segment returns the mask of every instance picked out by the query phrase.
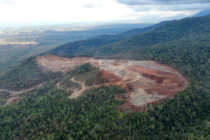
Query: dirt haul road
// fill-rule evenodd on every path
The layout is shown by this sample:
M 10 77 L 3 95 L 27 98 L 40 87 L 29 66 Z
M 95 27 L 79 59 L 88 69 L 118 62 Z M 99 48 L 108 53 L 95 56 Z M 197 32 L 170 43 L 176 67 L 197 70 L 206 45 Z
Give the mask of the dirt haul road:
M 10 94 L 6 102 L 6 105 L 14 103 L 18 101 L 19 101 L 20 97 L 18 97 L 22 94 L 29 92 L 42 86 L 43 84 L 44 83 L 40 84 L 31 88 L 26 89 L 18 91 L 14 91 L 6 89 L 0 89 L 0 92 L 6 92 Z
M 64 72 L 69 70 L 73 70 L 77 66 L 88 63 L 95 67 L 98 67 L 102 73 L 102 76 L 110 81 L 110 82 L 105 85 L 109 85 L 110 84 L 119 86 L 126 89 L 126 96 L 125 103 L 121 108 L 140 109 L 144 108 L 146 104 L 151 103 L 156 103 L 156 102 L 166 98 L 172 98 L 178 92 L 186 87 L 188 83 L 186 79 L 177 71 L 168 66 L 160 64 L 154 61 L 143 61 L 123 60 L 101 59 L 97 59 L 89 57 L 82 57 L 64 58 L 53 55 L 47 55 L 45 56 L 38 56 L 36 59 L 37 64 L 42 67 L 49 70 L 57 72 L 58 71 Z M 71 98 L 77 98 L 87 89 L 83 83 L 76 80 L 72 77 L 72 81 L 73 81 L 81 85 L 82 89 L 73 93 Z
M 88 88 L 84 83 L 80 81 L 75 79 L 75 77 L 73 77 L 72 79 L 71 77 L 71 81 L 72 81 L 80 85 L 81 87 L 81 89 L 77 90 L 75 90 L 69 98 L 72 99 L 78 98 L 84 91 L 88 89 Z

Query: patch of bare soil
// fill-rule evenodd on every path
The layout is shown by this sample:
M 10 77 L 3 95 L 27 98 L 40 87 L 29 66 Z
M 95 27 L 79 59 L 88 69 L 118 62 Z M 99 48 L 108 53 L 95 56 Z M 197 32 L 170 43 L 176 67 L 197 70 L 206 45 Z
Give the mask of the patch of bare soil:
M 72 77 L 71 80 L 72 81 L 80 85 L 81 88 L 77 89 L 75 89 L 74 87 L 73 92 L 69 97 L 69 99 L 76 99 L 82 95 L 84 91 L 88 90 L 92 88 L 97 88 L 103 85 L 104 84 L 100 84 L 89 86 L 86 85 L 85 82 L 80 81 L 75 79 L 75 77 Z
M 18 97 L 11 97 L 7 99 L 6 104 L 6 105 L 11 104 L 17 103 L 18 102 L 20 98 Z
M 99 68 L 104 78 L 110 81 L 105 85 L 110 85 L 110 84 L 119 86 L 126 89 L 125 98 L 124 97 L 125 104 L 119 107 L 119 109 L 141 110 L 145 110 L 145 106 L 149 103 L 153 104 L 163 99 L 168 98 L 172 98 L 176 93 L 185 88 L 188 84 L 187 80 L 177 71 L 168 66 L 160 64 L 156 62 L 152 61 L 141 61 L 123 60 L 101 59 L 96 59 L 88 57 L 82 57 L 64 58 L 53 55 L 48 55 L 44 56 L 40 56 L 36 58 L 37 64 L 46 69 L 53 71 L 59 71 L 63 72 L 74 69 L 75 67 L 86 63 L 90 63 L 91 65 Z M 85 84 L 72 78 L 71 80 L 76 83 L 80 84 L 82 88 L 74 91 L 70 98 L 76 98 L 80 96 L 87 88 Z M 116 97 L 117 99 L 121 99 L 121 97 Z
M 6 105 L 15 103 L 19 101 L 21 97 L 20 96 L 20 95 L 31 91 L 42 86 L 44 84 L 40 84 L 34 87 L 18 91 L 14 91 L 5 89 L 0 89 L 0 91 L 6 92 L 10 94 L 6 102 Z
M 71 95 L 69 98 L 72 99 L 78 98 L 85 90 L 89 89 L 85 84 L 85 83 L 75 79 L 75 77 L 74 77 L 70 79 L 72 80 L 72 81 L 79 84 L 81 87 L 79 90 L 75 90 Z

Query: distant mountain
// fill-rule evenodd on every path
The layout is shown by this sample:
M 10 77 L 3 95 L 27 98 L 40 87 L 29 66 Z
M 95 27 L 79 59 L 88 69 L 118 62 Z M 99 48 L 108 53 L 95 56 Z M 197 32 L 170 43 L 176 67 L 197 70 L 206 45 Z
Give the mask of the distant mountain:
M 127 53 L 127 51 L 130 51 L 134 49 L 141 49 L 145 47 L 148 49 L 150 47 L 163 43 L 169 43 L 173 41 L 175 41 L 179 42 L 183 40 L 196 41 L 200 41 L 204 39 L 204 38 L 208 40 L 209 36 L 210 26 L 210 16 L 205 16 L 207 17 L 188 18 L 178 21 L 174 21 L 168 22 L 154 29 L 142 33 L 134 36 L 114 43 L 99 47 L 94 51 L 88 51 L 86 49 L 87 54 L 98 56 L 100 56 L 103 54 L 106 56 L 112 52 L 116 57 L 116 53 Z M 94 54 L 90 54 L 92 53 L 94 52 Z
M 119 54 L 136 49 L 140 49 L 146 47 L 148 48 L 161 43 L 168 43 L 172 41 L 189 40 L 193 38 L 198 41 L 202 38 L 208 38 L 209 34 L 207 34 L 210 30 L 210 16 L 205 16 L 207 17 L 187 18 L 179 21 L 175 21 L 163 22 L 159 24 L 145 28 L 132 30 L 117 35 L 111 36 L 108 35 L 104 36 L 100 36 L 92 39 L 79 41 L 77 42 L 66 44 L 51 51 L 47 53 L 63 56 L 85 55 L 96 56 L 98 57 L 103 55 L 105 56 L 115 54 Z
M 62 56 L 71 56 L 75 55 L 82 54 L 83 51 L 89 49 L 93 49 L 104 45 L 113 43 L 124 39 L 127 38 L 152 30 L 167 23 L 169 23 L 165 21 L 158 24 L 143 28 L 137 28 L 126 31 L 122 33 L 110 35 L 106 34 L 94 37 L 94 38 L 82 40 L 70 43 L 68 43 L 57 48 L 51 50 L 42 54 L 54 54 Z
M 103 30 L 107 31 L 105 30 L 111 31 L 116 33 L 120 33 L 125 32 L 132 29 L 137 28 L 145 28 L 153 25 L 154 24 L 150 24 L 134 23 L 126 23 L 122 24 L 111 24 L 96 26 L 95 29 L 101 31 L 99 30 Z
M 206 10 L 201 11 L 198 13 L 193 16 L 196 17 L 206 16 L 210 14 L 210 9 L 206 9 Z
M 147 28 L 136 30 L 131 30 L 122 34 L 114 36 L 103 36 L 88 40 L 85 40 L 73 43 L 70 43 L 54 49 L 46 53 L 55 54 L 61 56 L 92 56 L 100 58 L 118 58 L 129 59 L 154 60 L 169 64 L 173 60 L 175 64 L 179 63 L 183 66 L 190 64 L 194 65 L 195 64 L 203 63 L 207 67 L 209 67 L 208 61 L 209 56 L 210 44 L 210 15 L 201 17 L 187 18 L 178 21 L 174 21 L 164 22 Z M 187 74 L 188 69 L 184 70 L 180 70 Z M 198 65 L 195 69 L 199 69 Z M 177 69 L 182 69 L 181 66 Z M 203 72 L 206 73 L 207 71 Z

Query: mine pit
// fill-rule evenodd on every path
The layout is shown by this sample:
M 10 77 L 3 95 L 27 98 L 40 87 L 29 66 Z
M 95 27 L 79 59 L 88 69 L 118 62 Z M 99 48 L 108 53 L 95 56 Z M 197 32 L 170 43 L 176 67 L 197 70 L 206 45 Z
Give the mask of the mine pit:
M 36 59 L 37 64 L 41 67 L 56 72 L 64 72 L 69 70 L 73 70 L 77 66 L 84 64 L 89 63 L 93 66 L 98 68 L 101 72 L 103 77 L 110 81 L 105 85 L 114 85 L 122 87 L 126 90 L 126 99 L 124 99 L 125 103 L 119 108 L 121 109 L 140 110 L 145 109 L 145 106 L 150 103 L 152 104 L 157 102 L 166 98 L 173 98 L 177 92 L 181 91 L 181 90 L 185 89 L 188 84 L 187 80 L 176 70 L 166 65 L 161 64 L 154 61 L 141 61 L 125 60 L 103 59 L 97 59 L 89 57 L 83 57 L 63 58 L 58 56 L 52 55 L 48 55 L 44 56 L 38 56 Z M 121 97 L 115 97 L 119 99 Z

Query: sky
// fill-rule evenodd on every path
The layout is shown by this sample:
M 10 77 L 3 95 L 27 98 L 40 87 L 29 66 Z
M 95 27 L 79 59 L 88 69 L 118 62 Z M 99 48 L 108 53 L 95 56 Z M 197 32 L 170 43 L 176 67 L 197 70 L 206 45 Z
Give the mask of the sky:
M 210 7 L 210 0 L 0 0 L 0 24 L 34 24 L 65 23 L 76 23 L 95 22 L 99 23 L 104 22 L 127 22 L 150 23 L 156 23 L 164 20 L 173 19 L 177 19 L 185 17 L 190 16 L 201 10 L 206 9 Z

